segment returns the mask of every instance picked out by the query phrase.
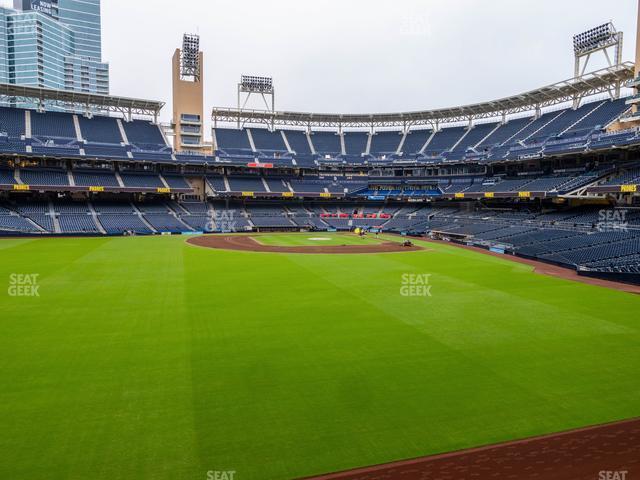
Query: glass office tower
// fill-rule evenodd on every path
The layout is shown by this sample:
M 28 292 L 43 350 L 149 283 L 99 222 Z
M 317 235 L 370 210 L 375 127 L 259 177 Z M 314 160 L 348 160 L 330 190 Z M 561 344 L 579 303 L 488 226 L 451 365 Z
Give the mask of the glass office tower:
M 109 94 L 109 72 L 107 63 L 102 62 L 101 37 L 100 0 L 14 0 L 14 9 L 0 8 L 0 82 L 15 84 L 101 94 Z

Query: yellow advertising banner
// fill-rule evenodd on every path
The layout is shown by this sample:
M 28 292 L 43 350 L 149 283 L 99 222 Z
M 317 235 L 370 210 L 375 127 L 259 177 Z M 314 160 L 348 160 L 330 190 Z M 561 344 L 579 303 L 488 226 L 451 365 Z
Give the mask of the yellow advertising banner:
M 631 185 L 623 185 L 620 187 L 620 191 L 623 193 L 636 193 L 637 191 L 637 185 L 633 184 Z
M 13 186 L 13 190 L 20 191 L 28 191 L 30 190 L 30 186 L 29 185 L 21 184 L 16 184 L 14 185 Z

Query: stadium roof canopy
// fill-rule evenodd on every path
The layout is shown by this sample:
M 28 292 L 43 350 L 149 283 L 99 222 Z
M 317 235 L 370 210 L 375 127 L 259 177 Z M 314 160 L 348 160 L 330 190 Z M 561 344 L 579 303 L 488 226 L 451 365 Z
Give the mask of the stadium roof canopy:
M 469 121 L 510 115 L 544 108 L 563 103 L 572 102 L 578 104 L 586 97 L 598 94 L 607 93 L 614 97 L 616 89 L 634 77 L 634 63 L 626 62 L 621 64 L 586 74 L 581 77 L 567 80 L 521 94 L 492 101 L 450 108 L 400 113 L 348 114 L 309 113 L 281 111 L 271 112 L 263 110 L 245 110 L 234 108 L 213 108 L 212 119 L 215 125 L 219 122 L 246 124 L 263 124 L 271 126 L 338 127 L 385 127 L 400 126 L 407 128 L 414 126 Z
M 134 114 L 138 115 L 153 116 L 155 120 L 166 103 L 156 101 L 78 92 L 28 86 L 0 83 L 0 100 L 4 102 L 29 103 L 40 104 L 44 107 L 54 105 L 81 111 L 91 112 L 97 110 L 122 113 L 130 118 Z

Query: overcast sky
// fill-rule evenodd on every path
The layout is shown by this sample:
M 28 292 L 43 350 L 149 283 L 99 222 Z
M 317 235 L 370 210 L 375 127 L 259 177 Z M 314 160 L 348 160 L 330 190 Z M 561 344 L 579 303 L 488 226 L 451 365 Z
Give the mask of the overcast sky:
M 569 78 L 573 73 L 572 35 L 610 20 L 626 34 L 624 60 L 634 60 L 637 0 L 406 0 L 179 0 L 103 0 L 103 56 L 110 64 L 112 94 L 162 100 L 167 101 L 162 120 L 169 120 L 171 113 L 171 57 L 185 32 L 201 34 L 201 47 L 205 53 L 206 111 L 212 106 L 235 106 L 237 83 L 241 74 L 273 76 L 276 87 L 276 109 L 327 112 L 387 112 L 452 106 L 503 97 Z

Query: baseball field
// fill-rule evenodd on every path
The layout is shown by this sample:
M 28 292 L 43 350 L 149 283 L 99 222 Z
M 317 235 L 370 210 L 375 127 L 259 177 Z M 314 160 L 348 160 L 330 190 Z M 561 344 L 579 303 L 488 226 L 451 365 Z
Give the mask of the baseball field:
M 235 480 L 296 478 L 499 442 L 640 416 L 640 296 L 537 274 L 529 266 L 443 244 L 417 242 L 424 250 L 392 253 L 319 255 L 230 251 L 186 244 L 184 237 L 0 240 L 0 380 L 0 479 L 208 479 L 216 472 L 235 472 Z M 255 241 L 270 246 L 339 245 L 361 242 L 357 237 L 323 233 L 312 235 L 267 235 Z M 384 241 L 368 238 L 369 245 Z

